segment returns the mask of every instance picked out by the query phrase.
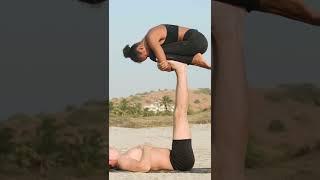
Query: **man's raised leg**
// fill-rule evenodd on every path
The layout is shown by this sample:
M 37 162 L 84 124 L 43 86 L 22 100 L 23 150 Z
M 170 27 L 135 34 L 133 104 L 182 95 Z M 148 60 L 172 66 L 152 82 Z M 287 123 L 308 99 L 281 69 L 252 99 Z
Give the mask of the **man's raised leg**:
M 192 147 L 191 138 L 191 134 L 190 129 L 187 118 L 188 100 L 188 93 L 187 76 L 186 65 L 178 62 L 171 62 L 171 66 L 175 71 L 177 76 L 176 99 L 174 116 L 173 121 L 173 136 L 172 149 L 170 153 L 170 160 L 172 165 L 175 170 L 179 170 L 186 171 L 192 169 L 195 161 Z

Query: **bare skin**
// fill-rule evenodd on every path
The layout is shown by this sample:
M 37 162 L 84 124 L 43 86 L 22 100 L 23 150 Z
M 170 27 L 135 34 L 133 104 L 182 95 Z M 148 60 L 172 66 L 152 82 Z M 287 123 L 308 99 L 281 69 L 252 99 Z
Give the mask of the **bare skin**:
M 214 135 L 213 140 L 216 169 L 214 174 L 214 179 L 225 180 L 245 180 L 245 158 L 248 135 L 248 108 L 247 81 L 245 75 L 243 44 L 243 40 L 244 20 L 247 13 L 245 9 L 216 1 L 212 2 L 212 26 L 213 48 L 215 64 L 215 68 L 213 84 L 214 94 L 213 108 L 214 130 Z
M 174 114 L 173 134 L 173 138 L 174 140 L 187 139 L 191 139 L 191 133 L 188 122 L 187 117 L 187 112 L 189 103 L 188 102 L 188 94 L 187 73 L 187 65 L 185 64 L 174 61 L 169 61 L 172 67 L 175 69 L 177 78 L 176 93 L 175 111 Z
M 320 12 L 316 11 L 307 5 L 304 0 L 260 0 L 260 7 L 261 7 L 260 11 L 278 15 L 282 16 L 299 21 L 313 25 L 315 25 L 320 26 Z
M 207 62 L 201 53 L 197 53 L 193 58 L 192 63 L 190 64 L 197 66 L 208 69 L 211 69 L 211 67 Z
M 211 70 L 211 67 L 206 61 L 201 53 L 197 53 L 193 58 L 192 63 L 190 64 L 200 67 L 205 68 Z M 165 69 L 168 67 L 166 66 L 167 62 L 165 61 L 157 64 L 159 69 L 163 71 L 167 71 L 169 72 L 173 70 L 171 69 Z M 168 68 L 170 68 L 169 66 Z
M 109 165 L 113 167 L 117 167 L 120 169 L 135 172 L 147 172 L 151 170 L 173 170 L 170 160 L 170 150 L 166 148 L 162 148 L 156 147 L 149 145 L 140 145 L 130 149 L 123 154 L 117 153 L 118 158 L 115 158 L 109 161 Z M 191 139 L 191 134 L 189 126 L 187 119 L 188 97 L 187 76 L 186 65 L 182 63 L 174 61 L 168 61 L 172 67 L 176 72 L 177 77 L 176 100 L 174 116 L 173 129 L 173 140 L 186 139 Z M 109 149 L 109 155 L 110 153 L 110 147 Z
M 165 41 L 167 35 L 167 31 L 164 25 L 158 25 L 158 26 L 151 28 L 146 35 L 141 41 L 141 43 L 138 47 L 138 50 L 141 55 L 140 56 L 141 62 L 147 59 L 151 49 L 153 53 L 154 52 L 158 62 L 158 68 L 163 71 L 167 71 L 169 72 L 173 70 L 168 62 L 166 58 L 165 52 L 161 46 Z M 191 64 L 197 66 L 208 69 L 211 69 L 211 66 L 207 63 L 205 59 L 201 53 L 199 53 L 194 56 Z M 185 27 L 179 26 L 178 33 L 178 41 L 182 41 L 185 34 L 185 33 L 190 29 Z
M 130 149 L 126 152 L 125 153 L 120 155 L 120 157 L 118 161 L 118 168 L 125 170 L 136 172 L 147 172 L 151 170 L 173 170 L 173 168 L 170 162 L 170 153 L 169 149 L 163 148 L 153 147 L 149 145 L 141 145 L 143 146 L 138 146 Z

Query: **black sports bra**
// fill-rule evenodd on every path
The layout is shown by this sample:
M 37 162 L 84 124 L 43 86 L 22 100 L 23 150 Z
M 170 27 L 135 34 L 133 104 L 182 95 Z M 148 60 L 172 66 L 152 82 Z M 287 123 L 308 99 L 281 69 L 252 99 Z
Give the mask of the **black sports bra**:
M 166 29 L 167 31 L 167 35 L 165 41 L 162 45 L 169 44 L 167 43 L 177 42 L 178 40 L 178 28 L 180 28 L 176 25 L 165 24 Z
M 260 6 L 260 0 L 216 0 L 214 1 L 218 1 L 226 3 L 233 5 L 240 6 L 246 8 L 248 12 L 252 11 L 253 10 L 258 10 Z
M 164 42 L 161 46 L 162 46 L 169 43 L 176 42 L 178 41 L 178 32 L 179 26 L 176 25 L 164 24 L 165 28 L 166 26 L 167 33 L 166 38 Z M 152 60 L 156 62 L 157 62 L 156 58 L 153 52 L 150 52 L 149 57 Z

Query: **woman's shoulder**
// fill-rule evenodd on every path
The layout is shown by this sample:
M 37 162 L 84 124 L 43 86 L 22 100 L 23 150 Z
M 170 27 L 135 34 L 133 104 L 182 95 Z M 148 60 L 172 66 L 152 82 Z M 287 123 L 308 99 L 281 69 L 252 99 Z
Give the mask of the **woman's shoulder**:
M 166 35 L 166 28 L 165 26 L 161 24 L 161 25 L 156 26 L 150 29 L 149 30 L 147 34 L 146 33 L 146 37 L 154 36 L 161 37 Z

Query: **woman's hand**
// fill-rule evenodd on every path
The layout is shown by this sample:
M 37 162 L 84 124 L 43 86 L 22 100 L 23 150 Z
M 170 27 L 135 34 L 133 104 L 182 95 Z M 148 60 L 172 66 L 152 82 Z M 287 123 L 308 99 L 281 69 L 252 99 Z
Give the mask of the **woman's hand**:
M 168 62 L 169 61 L 162 61 L 164 62 L 157 63 L 158 69 L 162 70 L 160 71 L 165 71 L 169 72 L 173 71 L 173 70 L 171 66 Z

